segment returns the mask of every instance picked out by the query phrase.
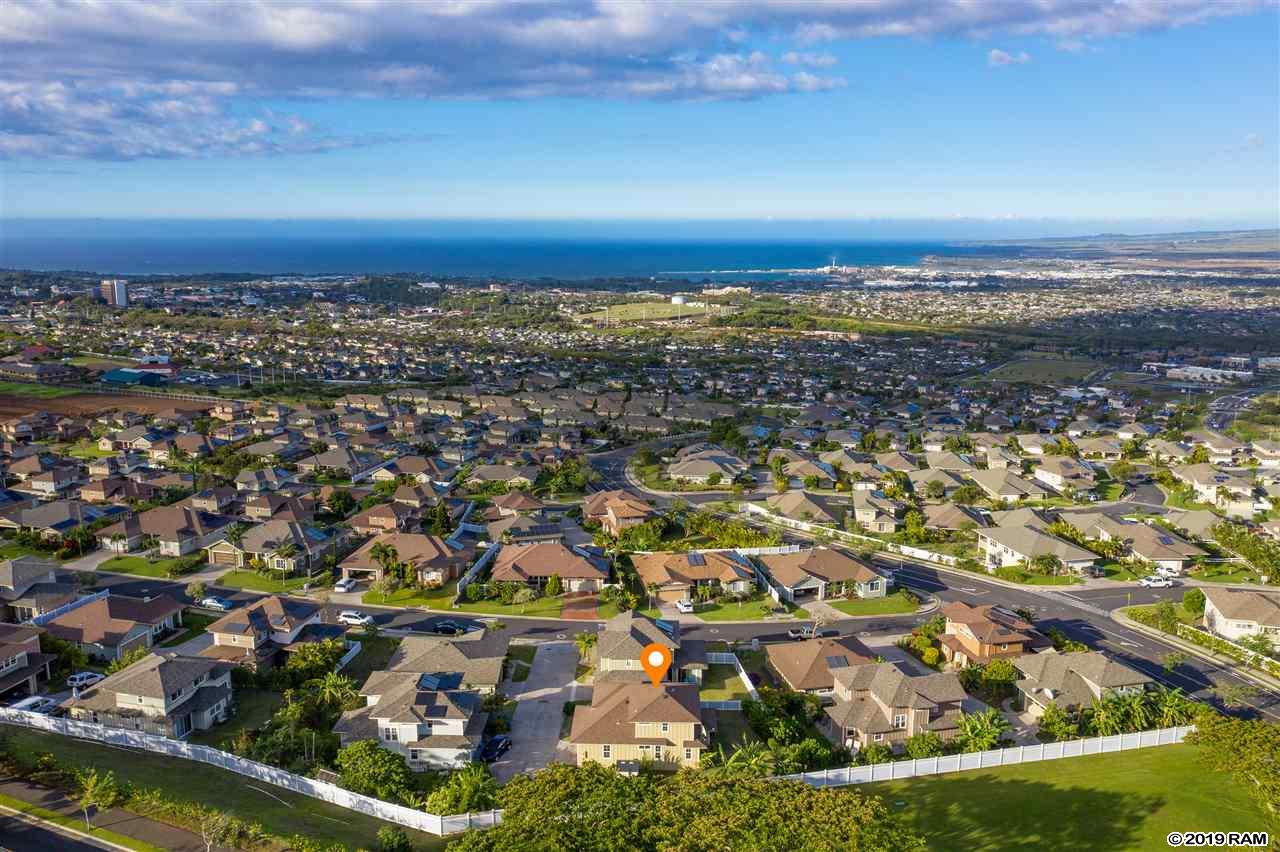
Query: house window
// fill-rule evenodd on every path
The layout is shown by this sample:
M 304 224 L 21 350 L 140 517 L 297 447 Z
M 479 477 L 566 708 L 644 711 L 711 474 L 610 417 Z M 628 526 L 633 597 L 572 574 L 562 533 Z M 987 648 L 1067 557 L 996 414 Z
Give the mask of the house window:
M 383 740 L 394 742 L 398 741 L 398 729 L 394 727 L 388 727 L 383 730 Z
M 661 729 L 660 727 L 662 733 L 668 733 L 670 728 L 669 723 L 665 722 L 661 722 Z
M 608 744 L 603 744 L 601 750 L 601 754 L 602 758 L 607 759 L 611 758 L 611 746 Z
M 883 741 L 884 737 L 884 733 L 877 733 L 873 735 L 873 739 L 875 742 L 879 742 Z
M 692 758 L 692 748 L 685 748 L 684 753 L 684 757 L 686 761 L 691 760 Z
M 893 727 L 896 729 L 905 729 L 907 725 L 907 718 L 906 714 L 896 714 L 893 719 Z
M 415 761 L 420 761 L 420 749 L 410 749 L 410 760 Z

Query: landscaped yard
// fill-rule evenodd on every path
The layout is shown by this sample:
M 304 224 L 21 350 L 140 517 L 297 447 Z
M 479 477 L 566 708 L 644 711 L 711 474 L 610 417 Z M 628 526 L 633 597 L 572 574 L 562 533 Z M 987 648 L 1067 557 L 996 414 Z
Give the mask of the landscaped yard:
M 1224 775 L 1206 770 L 1198 761 L 1193 745 L 1174 745 L 860 786 L 861 791 L 880 795 L 891 811 L 899 812 L 916 831 L 925 836 L 929 849 L 968 850 L 1051 849 L 1061 852 L 1110 852 L 1114 850 L 1167 850 L 1166 835 L 1173 831 L 1265 830 L 1264 819 L 1243 791 Z
M 694 613 L 697 617 L 710 622 L 737 621 L 757 621 L 770 617 L 762 612 L 761 603 L 773 604 L 772 598 L 760 594 L 741 602 L 728 601 L 697 605 Z M 783 601 L 783 606 L 790 615 L 796 618 L 803 619 L 810 617 L 808 611 Z
M 82 440 L 73 444 L 62 444 L 55 447 L 56 452 L 85 460 L 93 460 L 116 455 L 115 451 L 99 449 L 95 442 L 88 440 Z
M 309 583 L 312 590 L 329 584 L 318 583 L 306 576 L 291 577 L 282 579 L 263 575 L 247 570 L 233 570 L 218 578 L 216 585 L 232 588 L 244 589 L 272 594 L 279 594 L 300 591 Z
M 1211 582 L 1230 583 L 1259 582 L 1259 573 L 1240 562 L 1229 562 L 1227 563 L 1203 563 L 1189 572 L 1189 576 L 1202 581 Z
M 188 641 L 205 632 L 208 625 L 218 620 L 218 616 L 205 615 L 188 610 L 183 615 L 183 628 L 180 633 L 161 643 L 161 647 L 174 647 Z
M 829 600 L 825 602 L 845 615 L 855 616 L 871 616 L 912 613 L 920 606 L 913 598 L 909 599 L 902 589 L 879 598 L 853 598 L 846 600 Z
M 526 605 L 513 604 L 504 606 L 498 599 L 459 604 L 456 610 L 471 613 L 496 615 L 542 617 L 558 618 L 562 612 L 564 597 L 551 597 L 543 596 Z
M 1002 569 L 998 569 L 995 576 L 1006 581 L 1030 585 L 1075 585 L 1083 581 L 1079 578 L 1067 573 L 1055 575 L 1035 573 L 1010 566 Z
M 449 610 L 458 588 L 456 581 L 434 589 L 419 589 L 408 587 L 401 588 L 385 596 L 373 591 L 366 592 L 362 597 L 362 602 L 367 604 L 408 607 L 419 607 L 428 609 Z
M 113 772 L 117 781 L 144 787 L 159 787 L 169 795 L 230 812 L 243 819 L 260 823 L 269 833 L 286 838 L 298 834 L 311 837 L 321 837 L 355 848 L 365 847 L 385 823 L 368 816 L 198 762 L 97 744 L 73 738 L 7 725 L 4 732 L 15 748 L 34 754 L 52 753 L 59 762 Z M 444 839 L 409 831 L 418 850 L 442 850 L 446 844 Z
M 12 542 L 6 542 L 0 546 L 0 560 L 16 558 L 22 556 L 35 556 L 56 561 L 56 558 L 52 552 L 46 552 L 30 547 Z
M 283 702 L 283 695 L 273 690 L 261 689 L 239 689 L 234 692 L 237 711 L 235 716 L 227 722 L 206 731 L 193 732 L 189 739 L 193 742 L 216 747 L 221 743 L 234 737 L 242 731 L 258 728 L 267 722 Z
M 1135 571 L 1135 566 L 1131 562 L 1115 560 L 1103 560 L 1100 564 L 1106 579 L 1126 581 L 1135 581 L 1149 574 Z
M 731 751 L 748 743 L 760 740 L 751 728 L 744 714 L 740 711 L 716 711 L 717 726 L 713 739 L 713 746 L 723 745 L 726 751 Z
M 358 687 L 363 684 L 371 672 L 385 670 L 392 655 L 400 643 L 400 638 L 385 636 L 370 636 L 357 632 L 350 632 L 347 638 L 361 643 L 362 649 L 342 670 L 342 674 L 352 679 Z
M 751 697 L 733 665 L 724 664 L 711 664 L 704 674 L 703 683 L 700 692 L 700 699 L 707 701 L 742 700 Z
M 1174 604 L 1174 611 L 1179 621 L 1185 624 L 1193 626 L 1201 626 L 1203 620 L 1202 616 L 1188 611 L 1179 602 Z M 1145 614 L 1154 613 L 1155 605 L 1140 605 L 1125 607 L 1122 611 L 1130 615 L 1135 613 Z
M 149 560 L 140 556 L 117 556 L 109 559 L 99 565 L 97 570 L 101 571 L 126 574 L 156 578 L 165 578 L 169 576 L 169 572 L 182 562 L 182 558 L 176 558 L 156 560 Z

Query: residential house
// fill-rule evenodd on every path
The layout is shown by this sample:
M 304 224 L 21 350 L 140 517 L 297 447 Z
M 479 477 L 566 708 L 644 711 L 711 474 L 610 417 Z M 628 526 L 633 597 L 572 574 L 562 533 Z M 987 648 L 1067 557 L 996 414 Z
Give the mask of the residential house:
M 711 587 L 713 594 L 745 595 L 754 587 L 756 572 L 748 560 L 734 551 L 632 553 L 632 562 L 638 575 L 646 588 L 656 588 L 655 594 L 658 601 L 671 603 L 682 600 L 695 600 L 699 586 Z
M 946 619 L 944 632 L 938 638 L 944 658 L 958 668 L 974 665 L 984 665 L 994 659 L 1017 657 L 1043 648 L 1049 643 L 1028 621 L 1002 606 L 993 604 L 973 606 L 960 601 L 954 601 L 943 605 L 942 612 Z
M 771 495 L 766 498 L 766 504 L 773 513 L 795 520 L 813 524 L 842 526 L 846 516 L 846 506 L 826 497 L 797 489 Z
M 42 682 L 48 682 L 51 676 L 51 664 L 58 655 L 41 652 L 40 637 L 45 631 L 38 626 L 0 623 L 0 697 L 19 695 L 36 695 Z
M 1023 676 L 1016 684 L 1026 710 L 1037 716 L 1041 715 L 1048 704 L 1053 703 L 1066 712 L 1089 707 L 1103 698 L 1141 693 L 1155 683 L 1151 678 L 1096 651 L 1083 651 L 1064 653 L 1048 649 L 1042 652 L 1015 658 L 1013 664 Z
M 232 666 L 216 660 L 181 655 L 174 652 L 153 652 L 134 664 L 113 674 L 84 690 L 77 690 L 63 705 L 72 719 L 181 739 L 195 730 L 205 730 L 226 719 L 234 702 L 234 693 L 230 674 Z
M 1123 557 L 1132 561 L 1140 559 L 1165 570 L 1181 573 L 1191 566 L 1196 559 L 1207 555 L 1206 551 L 1165 528 L 1151 524 L 1128 521 L 1100 513 L 1075 513 L 1063 517 L 1087 537 L 1101 540 L 1119 542 L 1124 548 Z
M 902 517 L 905 513 L 905 505 L 898 501 L 889 498 L 877 491 L 855 491 L 850 494 L 853 520 L 860 527 L 871 532 L 881 534 L 890 534 L 903 525 Z
M 30 530 L 37 533 L 46 540 L 57 541 L 64 538 L 75 529 L 92 524 L 104 518 L 123 517 L 127 510 L 117 506 L 97 506 L 78 500 L 57 500 L 28 507 L 18 506 L 0 512 L 0 529 Z
M 728 485 L 748 471 L 750 465 L 726 450 L 715 447 L 681 455 L 666 468 L 668 478 L 673 480 L 705 485 L 718 484 Z
M 509 646 L 508 632 L 499 630 L 471 631 L 463 637 L 442 637 L 417 634 L 406 636 L 396 648 L 388 662 L 386 671 L 372 672 L 364 687 L 371 692 L 385 691 L 378 688 L 397 678 L 418 677 L 425 675 L 457 676 L 459 688 L 478 692 L 483 695 L 494 695 L 503 681 L 504 668 Z
M 825 637 L 765 645 L 767 669 L 782 683 L 794 691 L 823 696 L 830 695 L 834 687 L 834 673 L 840 669 L 872 662 L 875 654 L 854 637 Z
M 162 637 L 178 628 L 182 623 L 183 603 L 167 595 L 144 598 L 135 598 L 118 595 L 109 595 L 84 602 L 46 621 L 43 625 L 51 636 L 74 644 L 92 658 L 103 660 L 116 660 L 140 648 L 149 649 Z
M 993 572 L 999 568 L 1020 565 L 1031 565 L 1036 557 L 1047 555 L 1057 557 L 1067 571 L 1076 573 L 1091 572 L 1098 561 L 1096 554 L 1032 526 L 984 528 L 977 531 L 978 543 L 983 550 L 988 571 Z
M 595 492 L 586 499 L 583 506 L 583 516 L 586 520 L 598 523 L 609 534 L 616 537 L 626 528 L 641 524 L 655 516 L 653 509 L 645 502 L 631 493 L 621 490 Z
M 971 472 L 969 476 L 983 491 L 989 497 L 996 500 L 1016 501 L 1023 499 L 1038 500 L 1045 499 L 1049 493 L 1043 485 L 1028 480 L 1006 469 L 990 469 L 985 471 L 980 470 Z
M 1033 478 L 1051 487 L 1059 493 L 1068 493 L 1085 494 L 1093 492 L 1096 486 L 1096 474 L 1087 463 L 1068 456 L 1046 456 L 1034 469 Z
M 77 596 L 78 588 L 74 583 L 58 582 L 56 575 L 59 563 L 34 556 L 20 556 L 0 561 L 0 622 L 22 622 L 47 613 L 74 600 Z
M 386 568 L 372 555 L 379 545 L 394 549 L 396 561 L 409 566 L 421 584 L 427 587 L 439 587 L 459 578 L 473 561 L 474 551 L 469 548 L 454 547 L 438 536 L 414 533 L 391 532 L 381 534 L 367 541 L 338 565 L 344 579 L 367 580 L 375 583 L 383 579 Z
M 286 576 L 309 571 L 319 564 L 325 553 L 332 551 L 336 543 L 334 538 L 318 528 L 292 521 L 272 520 L 254 526 L 245 531 L 238 544 L 225 538 L 204 548 L 209 555 L 209 564 L 235 568 L 245 568 L 256 559 L 274 571 Z
M 236 488 L 241 492 L 260 493 L 276 491 L 294 482 L 296 478 L 289 472 L 281 468 L 269 468 L 246 469 L 237 474 L 235 481 Z
M 703 751 L 710 748 L 710 737 L 702 713 L 697 684 L 665 683 L 656 688 L 647 683 L 607 682 L 594 686 L 590 707 L 582 706 L 576 710 L 568 740 L 580 765 L 590 761 L 634 771 L 643 762 L 666 768 L 699 767 Z
M 153 540 L 160 554 L 166 557 L 179 557 L 205 548 L 222 538 L 234 520 L 228 516 L 211 514 L 188 506 L 178 504 L 154 508 L 98 530 L 96 535 L 103 548 L 120 553 L 138 549 Z
M 949 672 L 914 676 L 906 674 L 890 663 L 869 663 L 838 668 L 834 673 L 833 703 L 825 709 L 819 726 L 833 743 L 856 751 L 880 744 L 899 752 L 908 739 L 918 734 L 934 733 L 945 743 L 955 738 L 959 731 L 959 722 L 966 693 L 957 675 Z
M 1228 640 L 1235 641 L 1252 636 L 1261 635 L 1267 637 L 1275 647 L 1280 647 L 1280 592 L 1212 587 L 1203 586 L 1206 601 L 1203 622 L 1206 629 Z
M 538 475 L 538 468 L 530 465 L 515 465 L 487 464 L 477 466 L 467 477 L 464 483 L 468 488 L 481 488 L 497 483 L 503 484 L 508 488 L 530 488 L 536 480 Z
M 601 561 L 587 556 L 560 543 L 537 543 L 522 545 L 503 545 L 490 570 L 490 579 L 494 582 L 522 582 L 536 589 L 543 589 L 552 575 L 558 576 L 567 592 L 599 592 L 609 577 L 608 567 Z
M 200 651 L 200 656 L 216 659 L 257 670 L 271 668 L 279 662 L 281 655 L 289 653 L 309 643 L 342 638 L 346 628 L 339 624 L 322 623 L 323 608 L 319 605 L 290 598 L 270 596 L 258 599 L 221 617 L 206 628 L 206 632 L 213 637 L 213 643 Z
M 679 622 L 651 618 L 632 611 L 624 611 L 605 622 L 597 637 L 594 649 L 594 681 L 597 685 L 608 682 L 649 683 L 649 678 L 641 663 L 641 652 L 651 644 L 658 644 L 670 649 L 673 662 L 663 679 L 673 682 L 701 683 L 707 664 L 705 645 L 702 641 L 681 639 Z
M 783 599 L 798 604 L 806 600 L 818 600 L 855 595 L 860 598 L 883 597 L 887 591 L 887 580 L 865 563 L 841 551 L 823 547 L 814 547 L 794 553 L 761 555 L 754 558 Z

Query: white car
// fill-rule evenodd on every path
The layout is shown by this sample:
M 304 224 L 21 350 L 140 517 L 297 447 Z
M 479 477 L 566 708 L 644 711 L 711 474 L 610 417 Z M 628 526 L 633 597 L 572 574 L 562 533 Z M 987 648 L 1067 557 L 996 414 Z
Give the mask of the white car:
M 337 621 L 343 624 L 350 626 L 364 627 L 373 624 L 374 620 L 373 617 L 367 614 L 352 610 L 344 610 L 339 613 L 337 617 Z
M 678 600 L 675 605 L 676 608 L 679 613 L 690 614 L 694 613 L 694 603 L 690 600 Z
M 343 578 L 334 585 L 334 592 L 346 593 L 354 591 L 357 586 L 356 580 L 352 578 Z
M 105 676 L 99 673 L 86 671 L 76 673 L 68 677 L 66 682 L 69 687 L 76 688 L 83 688 L 94 684 L 104 679 Z
M 1146 588 L 1172 588 L 1175 584 L 1173 580 L 1165 576 L 1153 575 L 1139 579 L 1139 585 Z

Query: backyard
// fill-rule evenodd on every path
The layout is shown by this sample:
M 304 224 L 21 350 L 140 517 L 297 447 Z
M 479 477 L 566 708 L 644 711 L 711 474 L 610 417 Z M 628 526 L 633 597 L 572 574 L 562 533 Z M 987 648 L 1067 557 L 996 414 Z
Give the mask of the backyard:
M 854 616 L 874 616 L 911 613 L 916 611 L 919 605 L 915 598 L 901 589 L 885 596 L 877 598 L 851 598 L 847 600 L 830 600 L 826 601 L 831 607 L 847 615 Z
M 1203 769 L 1191 745 L 1173 745 L 860 786 L 861 791 L 881 796 L 891 811 L 900 812 L 914 829 L 925 836 L 930 849 L 1000 850 L 1013 849 L 1052 849 L 1064 852 L 1167 849 L 1166 836 L 1171 831 L 1264 830 L 1265 822 L 1246 794 L 1226 777 Z
M 243 731 L 258 728 L 265 724 L 283 702 L 282 694 L 273 690 L 243 688 L 235 691 L 236 715 L 225 723 L 208 730 L 193 732 L 189 738 L 191 742 L 215 747 Z
M 751 697 L 733 665 L 725 664 L 711 664 L 704 674 L 702 686 L 700 690 L 700 698 L 705 701 L 716 701 L 741 700 Z
M 118 781 L 144 787 L 159 787 L 170 795 L 231 812 L 244 819 L 260 823 L 270 833 L 286 838 L 296 834 L 327 838 L 353 848 L 364 847 L 385 823 L 362 814 L 197 762 L 97 744 L 49 733 L 7 726 L 4 732 L 14 747 L 34 754 L 51 753 L 62 763 L 113 771 Z M 419 850 L 444 849 L 445 840 L 416 832 L 409 832 Z

